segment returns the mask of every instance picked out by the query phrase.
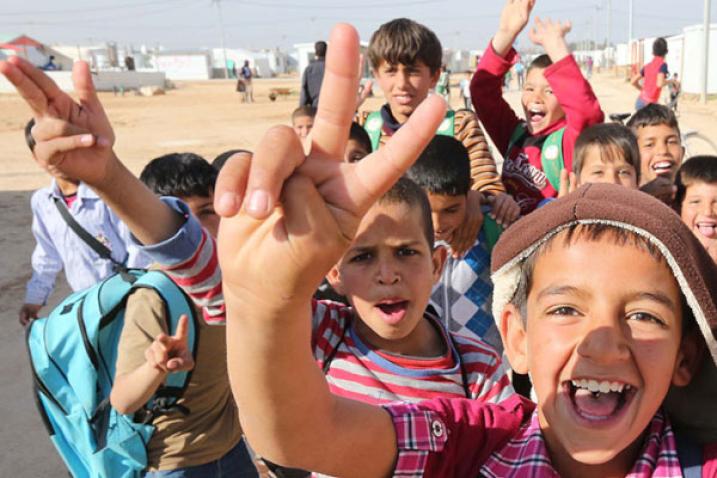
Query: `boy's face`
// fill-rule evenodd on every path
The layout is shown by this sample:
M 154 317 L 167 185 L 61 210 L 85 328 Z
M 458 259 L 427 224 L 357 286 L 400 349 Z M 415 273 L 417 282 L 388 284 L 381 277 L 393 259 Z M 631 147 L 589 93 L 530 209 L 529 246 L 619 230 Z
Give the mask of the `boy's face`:
M 307 116 L 303 115 L 294 118 L 292 126 L 295 132 L 301 139 L 305 139 L 308 135 L 313 127 L 314 119 L 312 116 Z
M 435 241 L 440 241 L 451 242 L 455 231 L 463 224 L 466 214 L 466 195 L 454 196 L 439 194 L 428 193 L 429 202 L 431 207 Z
M 649 253 L 633 245 L 617 245 L 610 236 L 593 241 L 578 237 L 570 246 L 557 238 L 535 262 L 532 285 L 527 300 L 527 324 L 524 328 L 519 311 L 512 305 L 507 306 L 502 317 L 502 332 L 511 364 L 531 375 L 537 396 L 541 427 L 555 461 L 574 460 L 584 464 L 606 464 L 622 453 L 638 452 L 644 431 L 658 409 L 672 384 L 683 386 L 690 382 L 681 344 L 682 328 L 681 297 L 677 283 L 668 266 L 652 257 Z
M 667 125 L 662 124 L 653 126 L 645 126 L 637 129 L 636 133 L 641 159 L 641 183 L 645 184 L 653 180 L 658 176 L 668 176 L 673 183 L 677 170 L 682 162 L 684 151 L 678 131 Z
M 681 217 L 683 221 L 692 231 L 706 249 L 713 248 L 717 243 L 717 184 L 699 181 L 693 183 L 686 187 L 685 196 L 681 206 Z
M 199 196 L 188 196 L 180 197 L 180 199 L 188 205 L 192 213 L 199 221 L 202 226 L 210 233 L 213 238 L 217 237 L 220 218 L 218 214 L 215 211 L 213 205 L 213 191 L 209 197 Z
M 344 161 L 351 163 L 359 161 L 365 157 L 370 153 L 361 142 L 357 141 L 353 139 L 349 139 L 346 148 L 344 157 Z
M 440 75 L 440 69 L 433 74 L 428 66 L 419 60 L 414 65 L 392 64 L 383 61 L 373 73 L 383 92 L 395 119 L 401 123 L 405 122 L 418 106 L 427 96 L 430 90 L 435 86 Z
M 593 183 L 607 183 L 621 185 L 633 189 L 638 189 L 637 178 L 637 173 L 634 167 L 627 162 L 618 148 L 613 148 L 609 153 L 602 150 L 600 146 L 596 145 L 592 145 L 585 150 L 581 171 L 578 176 L 578 185 Z
M 419 354 L 425 344 L 425 331 L 420 326 L 434 283 L 440 276 L 446 249 L 439 248 L 432 252 L 425 235 L 419 208 L 400 203 L 378 203 L 372 207 L 362 220 L 353 243 L 338 265 L 329 272 L 328 278 L 336 290 L 348 298 L 360 320 L 357 326 L 362 334 L 372 345 L 386 350 L 400 353 Z
M 536 134 L 547 128 L 566 116 L 544 74 L 544 69 L 538 68 L 532 68 L 526 78 L 521 100 L 529 132 L 532 134 Z

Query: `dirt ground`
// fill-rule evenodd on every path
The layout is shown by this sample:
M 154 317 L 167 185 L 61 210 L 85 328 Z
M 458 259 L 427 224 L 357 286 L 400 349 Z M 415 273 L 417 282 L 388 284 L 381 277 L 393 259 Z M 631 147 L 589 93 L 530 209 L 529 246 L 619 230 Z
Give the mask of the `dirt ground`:
M 33 191 L 50 183 L 48 176 L 34 164 L 24 143 L 22 131 L 30 111 L 16 95 L 0 95 L 0 212 L 2 227 L 0 235 L 0 323 L 4 324 L 0 331 L 0 440 L 5 444 L 0 451 L 0 476 L 26 477 L 67 475 L 44 430 L 30 395 L 30 379 L 23 331 L 17 320 L 17 313 L 23 300 L 25 284 L 30 275 L 29 261 L 34 243 L 31 233 L 30 197 Z M 298 102 L 298 81 L 294 79 L 255 80 L 255 104 L 242 104 L 233 82 L 223 81 L 183 83 L 163 96 L 152 97 L 100 95 L 117 135 L 116 150 L 120 158 L 137 174 L 150 159 L 165 153 L 190 151 L 200 154 L 210 160 L 223 151 L 236 148 L 253 149 L 268 126 L 280 123 L 288 124 L 290 114 Z M 606 113 L 631 111 L 637 93 L 625 81 L 609 75 L 593 76 L 592 83 Z M 680 122 L 683 129 L 695 129 L 717 140 L 717 102 L 706 105 L 682 101 Z M 267 96 L 272 87 L 290 87 L 295 94 L 271 102 Z M 54 304 L 69 291 L 62 278 L 50 302 Z M 519 92 L 511 91 L 506 95 L 515 107 L 519 104 Z M 372 98 L 364 106 L 375 110 L 381 103 L 381 98 Z M 458 90 L 453 88 L 453 107 L 459 107 Z

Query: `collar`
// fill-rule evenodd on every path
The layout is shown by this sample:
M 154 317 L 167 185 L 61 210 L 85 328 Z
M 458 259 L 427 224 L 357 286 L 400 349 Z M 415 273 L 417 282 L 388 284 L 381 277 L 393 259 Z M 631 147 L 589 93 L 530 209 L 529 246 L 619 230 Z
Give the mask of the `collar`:
M 390 136 L 396 132 L 402 125 L 393 116 L 390 109 L 388 102 L 382 106 L 380 112 L 383 122 L 383 126 L 382 128 L 386 134 Z
M 557 471 L 553 468 L 544 438 L 540 429 L 537 408 L 530 419 L 508 443 L 492 453 L 481 469 L 481 476 L 496 477 L 511 477 L 538 476 L 548 478 L 559 478 Z M 683 477 L 678 457 L 675 437 L 669 422 L 662 411 L 658 411 L 648 426 L 642 449 L 631 470 L 626 476 L 633 478 L 664 477 Z
M 89 187 L 85 183 L 81 182 L 80 181 L 76 195 L 81 204 L 85 200 L 92 200 L 99 199 L 99 196 Z M 50 195 L 58 198 L 62 198 L 63 196 L 56 181 L 53 178 L 50 188 Z

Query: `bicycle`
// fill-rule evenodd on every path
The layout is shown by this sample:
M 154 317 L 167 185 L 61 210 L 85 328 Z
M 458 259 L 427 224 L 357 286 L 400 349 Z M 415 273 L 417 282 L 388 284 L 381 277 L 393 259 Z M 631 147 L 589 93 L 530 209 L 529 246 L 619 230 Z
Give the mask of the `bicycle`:
M 710 139 L 698 131 L 699 130 L 689 130 L 681 131 L 681 142 L 685 150 L 684 160 L 700 155 L 717 155 L 717 145 Z M 633 115 L 630 113 L 618 113 L 608 115 L 611 121 L 624 125 L 626 120 Z

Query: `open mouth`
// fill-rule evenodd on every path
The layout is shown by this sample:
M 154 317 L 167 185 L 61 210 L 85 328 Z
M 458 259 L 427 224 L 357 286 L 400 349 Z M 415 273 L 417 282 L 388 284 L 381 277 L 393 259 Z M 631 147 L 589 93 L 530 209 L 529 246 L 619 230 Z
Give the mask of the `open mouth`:
M 661 161 L 651 165 L 652 170 L 658 175 L 669 175 L 676 165 L 671 161 Z
M 527 110 L 528 121 L 532 124 L 537 124 L 543 121 L 546 116 L 546 112 L 541 108 L 536 107 L 532 107 Z
M 636 388 L 628 384 L 622 382 L 587 379 L 574 379 L 563 383 L 563 388 L 569 395 L 573 411 L 581 421 L 590 426 L 608 425 L 618 420 L 634 397 L 636 392 Z
M 393 99 L 397 102 L 396 103 L 402 106 L 406 106 L 411 104 L 413 100 L 413 96 L 409 95 L 394 95 Z
M 394 325 L 401 321 L 405 317 L 409 302 L 406 300 L 385 300 L 380 302 L 375 306 L 383 320 L 390 325 Z
M 706 222 L 696 222 L 695 227 L 700 234 L 706 238 L 715 239 L 717 238 L 717 222 L 711 221 Z

